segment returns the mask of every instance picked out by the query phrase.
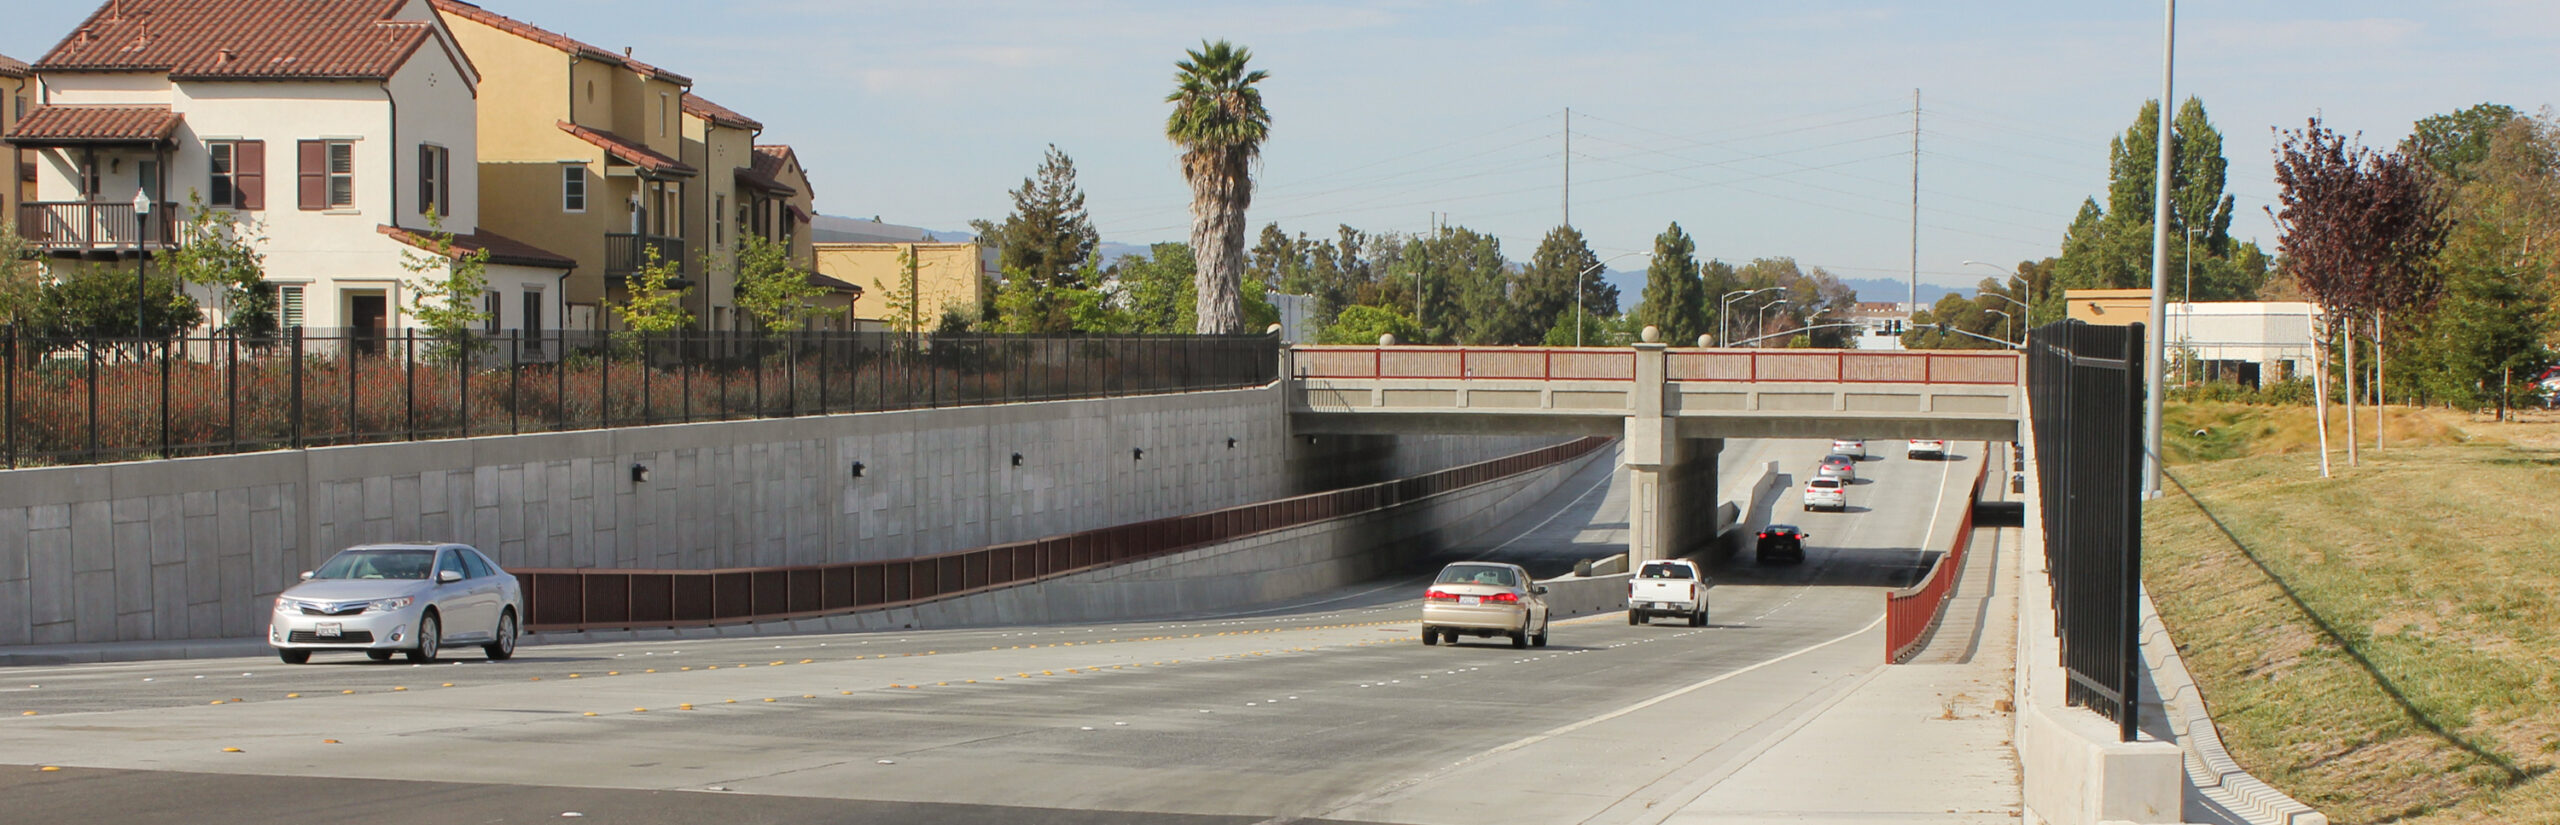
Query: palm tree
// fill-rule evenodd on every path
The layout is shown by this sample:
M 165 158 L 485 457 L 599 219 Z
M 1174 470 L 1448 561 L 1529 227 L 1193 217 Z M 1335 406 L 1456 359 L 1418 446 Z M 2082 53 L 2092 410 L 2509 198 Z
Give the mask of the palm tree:
M 1258 159 L 1260 146 L 1268 135 L 1270 118 L 1256 86 L 1268 73 L 1245 68 L 1251 52 L 1221 39 L 1187 51 L 1189 59 L 1177 63 L 1177 88 L 1165 100 L 1176 105 L 1165 126 L 1168 140 L 1183 148 L 1182 169 L 1193 193 L 1191 242 L 1197 259 L 1196 282 L 1197 333 L 1232 334 L 1242 325 L 1239 297 L 1246 210 L 1251 200 L 1250 164 Z

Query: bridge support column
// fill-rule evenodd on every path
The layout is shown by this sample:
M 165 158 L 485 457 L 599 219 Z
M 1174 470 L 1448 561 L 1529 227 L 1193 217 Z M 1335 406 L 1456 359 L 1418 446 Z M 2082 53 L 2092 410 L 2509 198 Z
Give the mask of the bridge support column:
M 1625 421 L 1623 458 L 1629 493 L 1629 561 L 1631 567 L 1645 561 L 1676 557 L 1695 552 L 1714 538 L 1720 525 L 1717 481 L 1722 439 L 1682 439 L 1677 436 L 1676 419 L 1666 415 L 1665 345 L 1657 343 L 1636 343 L 1636 362 L 1629 416 Z

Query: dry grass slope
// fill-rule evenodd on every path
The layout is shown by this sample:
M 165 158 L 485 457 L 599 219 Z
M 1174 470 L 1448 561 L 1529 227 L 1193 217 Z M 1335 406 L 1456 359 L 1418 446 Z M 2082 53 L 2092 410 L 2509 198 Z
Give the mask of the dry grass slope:
M 2252 433 L 2195 451 L 2249 456 L 2173 468 L 2193 499 L 2175 489 L 2146 511 L 2147 580 L 2201 685 L 2236 759 L 2258 776 L 2344 822 L 2560 824 L 2560 626 L 2560 507 L 2560 445 L 2551 444 L 2548 424 L 2478 438 L 2457 415 L 2407 415 L 2406 445 L 2366 454 L 2364 465 L 2319 481 L 2315 454 L 2284 449 L 2310 431 L 2308 413 L 2262 408 L 2181 410 L 2189 425 Z

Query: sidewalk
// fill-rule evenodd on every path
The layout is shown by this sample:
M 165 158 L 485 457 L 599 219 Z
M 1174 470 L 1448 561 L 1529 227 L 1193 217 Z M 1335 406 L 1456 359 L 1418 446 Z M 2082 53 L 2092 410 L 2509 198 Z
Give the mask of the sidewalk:
M 2014 720 L 2008 708 L 2015 657 L 2017 555 L 2013 527 L 1975 529 L 1974 544 L 1948 608 L 1947 622 L 1929 645 L 1932 653 L 1972 653 L 1968 660 L 1944 664 L 1878 665 L 1864 680 L 1784 734 L 1744 766 L 1719 780 L 1659 822 L 1693 825 L 1740 822 L 1849 823 L 2016 823 L 2022 810 L 2019 774 L 2012 739 Z M 1957 631 L 1955 612 L 1978 610 L 1981 619 Z

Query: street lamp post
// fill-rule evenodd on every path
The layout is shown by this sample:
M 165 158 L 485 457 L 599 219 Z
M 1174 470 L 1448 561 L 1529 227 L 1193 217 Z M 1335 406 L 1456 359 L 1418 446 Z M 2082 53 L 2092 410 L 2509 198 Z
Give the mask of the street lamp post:
M 1755 330 L 1765 330 L 1765 315 L 1768 310 L 1774 307 L 1788 305 L 1790 301 L 1784 300 L 1777 300 L 1764 305 L 1759 309 L 1755 326 Z M 1760 346 L 1765 347 L 1765 341 Z
M 2023 323 L 2032 323 L 2032 307 L 2033 303 L 2032 282 L 2008 270 L 2001 269 L 1996 265 L 1974 260 L 1964 260 L 1962 264 L 1988 267 L 2000 271 L 2018 281 L 2025 296 L 2025 301 L 2021 302 L 2014 299 L 2009 299 L 2013 303 L 2019 304 L 2027 317 L 2021 319 Z M 2008 296 L 1996 296 L 2005 298 Z
M 2008 311 L 1996 308 L 1985 309 L 1986 313 L 1999 315 L 2004 319 L 2003 338 L 2007 340 L 2014 340 L 2013 335 L 2014 330 L 2013 326 L 2015 319 Z
M 149 182 L 145 181 L 138 189 L 133 202 L 137 223 L 135 249 L 137 257 L 136 304 L 136 334 L 137 344 L 145 335 L 147 265 L 149 257 L 148 249 L 151 206 Z
M 1575 347 L 1580 347 L 1583 343 L 1583 317 L 1586 313 L 1584 309 L 1585 298 L 1584 277 L 1613 261 L 1627 257 L 1648 254 L 1641 252 L 1628 252 L 1613 256 L 1582 270 L 1576 277 Z
M 1728 292 L 1721 298 L 1719 310 L 1719 332 L 1718 339 L 1719 347 L 1729 346 L 1729 317 L 1730 304 L 1739 298 L 1782 288 L 1773 286 L 1763 288 Z

